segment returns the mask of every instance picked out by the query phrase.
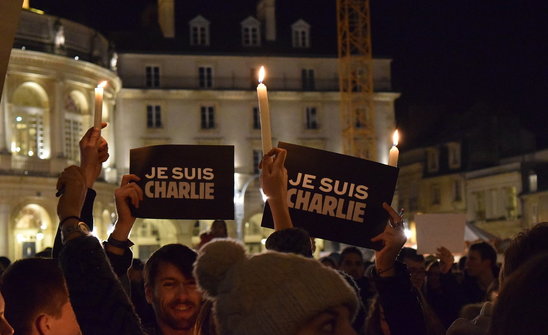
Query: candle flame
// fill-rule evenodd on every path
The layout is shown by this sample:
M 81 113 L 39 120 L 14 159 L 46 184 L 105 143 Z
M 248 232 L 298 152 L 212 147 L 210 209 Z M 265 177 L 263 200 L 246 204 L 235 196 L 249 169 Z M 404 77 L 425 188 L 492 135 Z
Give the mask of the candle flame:
M 396 146 L 398 145 L 399 139 L 399 134 L 397 129 L 396 129 L 393 134 L 393 145 Z
M 99 83 L 97 87 L 100 88 L 105 88 L 108 82 L 106 81 L 101 81 L 103 82 Z
M 259 83 L 262 83 L 264 79 L 265 75 L 265 71 L 264 66 L 261 66 L 260 70 L 259 71 L 259 75 L 258 77 Z

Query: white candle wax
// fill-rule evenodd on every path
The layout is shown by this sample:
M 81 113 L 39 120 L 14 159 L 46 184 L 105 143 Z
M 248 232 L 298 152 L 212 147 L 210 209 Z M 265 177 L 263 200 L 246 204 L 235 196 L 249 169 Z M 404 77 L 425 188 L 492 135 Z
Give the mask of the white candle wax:
M 398 161 L 399 151 L 397 147 L 396 146 L 392 146 L 389 153 L 389 160 L 388 165 L 392 166 L 397 167 Z
M 259 75 L 259 79 L 260 83 L 257 87 L 257 92 L 259 108 L 260 113 L 261 131 L 263 154 L 264 155 L 269 152 L 272 148 L 272 142 L 271 131 L 270 118 L 268 98 L 267 91 L 267 87 L 262 82 L 264 75 L 264 67 L 261 67 L 262 74 Z
M 101 130 L 102 120 L 102 112 L 103 102 L 104 88 L 106 85 L 106 81 L 102 81 L 95 89 L 95 103 L 94 124 L 94 128 Z
M 388 165 L 392 166 L 397 167 L 398 164 L 399 150 L 397 147 L 399 140 L 399 135 L 398 130 L 395 130 L 393 136 L 393 145 L 389 152 L 389 158 Z

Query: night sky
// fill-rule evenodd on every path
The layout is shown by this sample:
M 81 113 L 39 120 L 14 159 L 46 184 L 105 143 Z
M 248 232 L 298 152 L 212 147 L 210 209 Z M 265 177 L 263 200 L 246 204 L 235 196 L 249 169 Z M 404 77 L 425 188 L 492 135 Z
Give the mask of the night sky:
M 469 128 L 492 118 L 505 117 L 515 120 L 514 124 L 534 133 L 537 141 L 537 148 L 548 148 L 548 134 L 545 130 L 547 120 L 548 98 L 548 1 L 428 0 L 371 0 L 373 27 L 373 51 L 376 56 L 393 57 L 393 89 L 403 94 L 395 106 L 398 126 L 404 134 L 403 148 L 432 143 L 439 139 L 448 140 Z M 117 0 L 71 1 L 31 0 L 31 6 L 94 26 L 105 33 L 130 28 L 137 28 L 153 14 L 154 0 Z M 293 0 L 291 6 L 310 6 L 311 0 L 301 1 Z M 232 0 L 235 9 L 240 3 L 251 4 L 255 0 Z

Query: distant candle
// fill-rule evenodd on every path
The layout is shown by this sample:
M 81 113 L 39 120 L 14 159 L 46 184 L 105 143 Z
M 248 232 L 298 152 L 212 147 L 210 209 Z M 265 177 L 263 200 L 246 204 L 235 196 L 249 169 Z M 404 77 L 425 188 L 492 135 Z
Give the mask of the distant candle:
M 393 145 L 390 150 L 389 155 L 389 160 L 388 165 L 392 166 L 397 167 L 398 163 L 399 151 L 397 147 L 399 139 L 399 137 L 398 130 L 395 130 L 393 136 Z
M 259 84 L 257 88 L 258 101 L 260 114 L 261 132 L 262 141 L 263 155 L 267 154 L 272 148 L 271 128 L 270 121 L 269 104 L 268 102 L 267 87 L 262 83 L 264 79 L 265 75 L 265 71 L 264 66 L 261 66 L 259 73 Z
M 102 120 L 102 108 L 103 102 L 104 88 L 107 84 L 107 81 L 102 81 L 95 89 L 95 105 L 94 124 L 94 128 L 101 130 Z

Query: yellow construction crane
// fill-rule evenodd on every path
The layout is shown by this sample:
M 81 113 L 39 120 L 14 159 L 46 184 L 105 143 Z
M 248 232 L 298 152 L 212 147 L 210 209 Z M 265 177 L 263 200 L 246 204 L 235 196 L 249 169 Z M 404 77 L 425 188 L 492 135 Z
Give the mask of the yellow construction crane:
M 337 0 L 338 57 L 339 61 L 339 82 L 341 98 L 341 104 L 340 108 L 342 127 L 343 149 L 345 154 L 373 160 L 377 159 L 375 135 L 375 118 L 373 98 L 373 61 L 371 43 L 371 33 L 369 0 Z

